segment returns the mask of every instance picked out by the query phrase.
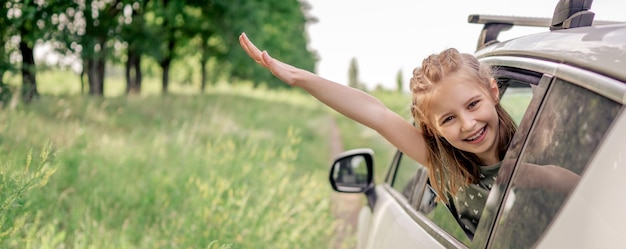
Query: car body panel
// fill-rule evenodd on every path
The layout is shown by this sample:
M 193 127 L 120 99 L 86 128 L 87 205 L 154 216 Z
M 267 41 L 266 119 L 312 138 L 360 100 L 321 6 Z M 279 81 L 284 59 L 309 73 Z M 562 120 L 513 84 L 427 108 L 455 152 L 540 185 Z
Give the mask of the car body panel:
M 357 221 L 356 234 L 356 248 L 361 249 L 365 248 L 368 242 L 372 217 L 373 213 L 371 208 L 367 206 L 364 206 L 360 209 Z
M 424 248 L 446 248 L 428 234 L 423 228 L 414 222 L 402 207 L 391 195 L 384 185 L 377 185 L 375 190 L 377 197 L 375 208 L 372 213 L 368 214 L 368 210 L 362 210 L 359 221 L 365 223 L 359 223 L 359 229 L 370 231 L 366 237 L 367 243 L 363 245 L 358 245 L 358 249 L 367 249 L 390 248 L 398 249 L 407 248 L 415 248 L 416 245 L 424 246 Z

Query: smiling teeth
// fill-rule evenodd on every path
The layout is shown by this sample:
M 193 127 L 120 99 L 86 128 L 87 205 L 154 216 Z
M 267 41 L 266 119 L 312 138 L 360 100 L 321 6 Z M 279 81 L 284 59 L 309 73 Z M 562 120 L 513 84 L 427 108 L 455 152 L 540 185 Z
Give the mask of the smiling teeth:
M 485 132 L 485 128 L 482 128 L 477 134 L 473 136 L 466 139 L 466 140 L 471 141 L 475 140 L 476 139 L 482 135 Z

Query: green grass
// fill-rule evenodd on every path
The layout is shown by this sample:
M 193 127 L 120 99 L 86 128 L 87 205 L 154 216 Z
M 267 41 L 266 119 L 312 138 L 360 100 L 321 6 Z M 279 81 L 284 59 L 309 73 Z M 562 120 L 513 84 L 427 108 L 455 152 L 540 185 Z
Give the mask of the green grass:
M 330 111 L 312 98 L 296 91 L 277 91 L 220 85 L 211 88 L 206 94 L 171 94 L 167 96 L 116 97 L 94 98 L 72 94 L 51 95 L 44 93 L 38 101 L 28 105 L 19 105 L 15 110 L 5 109 L 0 114 L 0 159 L 8 172 L 22 172 L 30 150 L 36 155 L 46 150 L 41 146 L 50 141 L 49 152 L 55 156 L 46 161 L 46 172 L 53 172 L 46 183 L 12 195 L 18 205 L 12 205 L 0 232 L 11 231 L 0 235 L 0 245 L 5 248 L 327 248 L 336 222 L 330 210 L 330 186 L 326 180 L 330 157 L 328 135 Z

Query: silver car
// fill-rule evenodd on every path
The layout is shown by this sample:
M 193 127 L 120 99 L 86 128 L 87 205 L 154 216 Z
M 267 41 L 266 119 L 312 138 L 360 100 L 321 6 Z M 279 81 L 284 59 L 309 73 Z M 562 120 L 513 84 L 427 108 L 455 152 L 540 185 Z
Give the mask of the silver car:
M 330 183 L 337 192 L 365 193 L 369 204 L 360 210 L 357 231 L 357 248 L 624 248 L 623 234 L 626 230 L 626 87 L 626 24 L 594 21 L 590 9 L 591 1 L 559 1 L 552 19 L 470 15 L 469 22 L 484 25 L 475 54 L 481 62 L 489 64 L 495 69 L 504 107 L 516 118 L 519 126 L 489 195 L 485 196 L 486 204 L 474 233 L 464 228 L 463 223 L 456 219 L 455 206 L 435 202 L 436 193 L 430 188 L 427 170 L 398 151 L 387 169 L 383 183 L 373 183 L 373 151 L 369 149 L 357 149 L 345 152 L 336 159 L 331 168 Z M 520 183 L 537 178 L 519 167 L 526 163 L 560 166 L 579 175 L 580 181 L 568 194 L 551 189 L 523 187 Z M 544 32 L 517 38 L 502 42 L 497 41 L 498 33 L 518 25 L 551 27 Z

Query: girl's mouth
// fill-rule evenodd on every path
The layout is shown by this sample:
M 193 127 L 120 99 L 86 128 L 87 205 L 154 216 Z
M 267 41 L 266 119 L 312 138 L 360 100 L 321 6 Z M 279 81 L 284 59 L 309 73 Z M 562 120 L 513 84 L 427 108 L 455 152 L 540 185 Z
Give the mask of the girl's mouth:
M 476 143 L 481 141 L 484 137 L 486 133 L 486 126 L 482 128 L 477 132 L 473 135 L 463 140 L 472 143 Z

